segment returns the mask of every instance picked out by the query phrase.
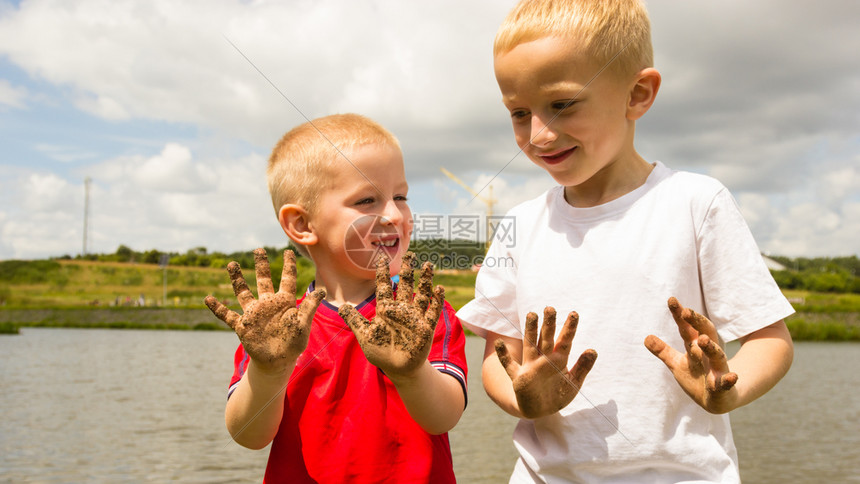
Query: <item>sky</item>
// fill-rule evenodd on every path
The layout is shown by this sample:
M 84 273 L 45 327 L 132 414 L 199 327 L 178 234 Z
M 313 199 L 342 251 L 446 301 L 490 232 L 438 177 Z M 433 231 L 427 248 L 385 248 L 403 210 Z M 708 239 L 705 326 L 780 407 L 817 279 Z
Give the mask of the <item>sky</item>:
M 519 153 L 492 71 L 492 39 L 514 0 L 407 2 L 395 0 L 312 1 L 160 0 L 0 0 L 0 260 L 114 252 L 120 244 L 138 250 L 186 251 L 198 247 L 227 252 L 286 246 L 266 189 L 265 164 L 272 147 L 283 133 L 306 120 L 342 111 L 367 115 L 389 128 L 401 141 L 410 188 L 409 202 L 416 216 L 453 222 L 462 217 L 484 213 L 487 205 L 441 173 L 444 166 L 485 198 L 492 183 L 496 215 L 553 187 L 553 180 Z M 724 2 L 655 0 L 646 2 L 651 17 L 656 66 L 664 80 L 654 106 L 636 125 L 636 149 L 649 161 L 659 160 L 672 168 L 711 175 L 725 184 L 735 197 L 763 253 L 793 257 L 860 255 L 860 32 L 860 3 L 855 0 Z M 85 180 L 90 179 L 86 250 L 84 246 Z

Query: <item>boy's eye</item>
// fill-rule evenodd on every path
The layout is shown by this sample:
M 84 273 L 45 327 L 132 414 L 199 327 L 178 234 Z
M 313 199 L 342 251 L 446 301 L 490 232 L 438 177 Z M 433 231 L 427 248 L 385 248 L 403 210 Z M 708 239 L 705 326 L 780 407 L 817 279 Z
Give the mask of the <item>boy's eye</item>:
M 358 205 L 361 205 L 370 204 L 374 202 L 373 198 L 367 197 L 369 198 L 364 198 L 359 200 L 354 204 Z
M 575 103 L 575 100 L 561 100 L 559 101 L 553 102 L 551 105 L 552 109 L 557 110 L 563 110 L 571 106 Z
M 511 111 L 511 117 L 514 119 L 522 119 L 528 116 L 528 112 L 524 110 L 515 110 Z
M 399 195 L 394 197 L 394 199 L 397 201 L 407 201 L 407 197 L 404 195 Z

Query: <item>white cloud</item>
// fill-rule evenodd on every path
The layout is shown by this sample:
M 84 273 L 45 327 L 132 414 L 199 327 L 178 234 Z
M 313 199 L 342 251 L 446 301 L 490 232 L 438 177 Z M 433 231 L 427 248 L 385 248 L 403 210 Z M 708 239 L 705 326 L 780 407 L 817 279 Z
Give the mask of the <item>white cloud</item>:
M 96 157 L 95 153 L 74 146 L 56 145 L 41 143 L 34 146 L 34 149 L 39 152 L 43 153 L 54 160 L 65 163 L 74 162 L 89 159 Z
M 483 213 L 484 207 L 442 176 L 438 167 L 445 166 L 479 189 L 502 169 L 495 185 L 496 213 L 535 196 L 553 183 L 517 151 L 493 76 L 491 46 L 495 30 L 515 0 L 442 1 L 429 3 L 369 0 L 350 2 L 239 2 L 232 0 L 69 2 L 30 0 L 0 10 L 0 56 L 37 82 L 0 81 L 0 117 L 30 112 L 28 101 L 42 109 L 68 105 L 116 125 L 144 120 L 168 129 L 177 124 L 198 135 L 116 149 L 90 164 L 104 147 L 72 147 L 76 141 L 36 139 L 40 153 L 65 164 L 61 169 L 24 167 L 24 156 L 0 165 L 15 176 L 0 181 L 6 217 L 0 220 L 0 257 L 79 251 L 83 189 L 78 180 L 93 176 L 93 249 L 112 251 L 120 242 L 133 247 L 181 250 L 200 245 L 223 251 L 285 241 L 272 215 L 263 179 L 264 155 L 284 131 L 305 120 L 338 111 L 358 111 L 378 119 L 401 138 L 412 192 L 426 195 L 410 199 L 414 210 Z M 714 3 L 650 0 L 657 65 L 665 79 L 654 108 L 637 124 L 637 149 L 650 160 L 659 159 L 671 167 L 715 175 L 734 192 L 763 250 L 788 256 L 859 254 L 857 220 L 860 105 L 860 64 L 848 61 L 860 50 L 859 3 L 831 0 L 815 3 L 725 1 Z M 23 191 L 24 186 L 38 188 L 41 199 Z M 46 206 L 68 213 L 50 214 Z
M 272 211 L 265 185 L 265 159 L 259 155 L 251 155 L 238 159 L 223 159 L 215 158 L 192 161 L 192 154 L 188 148 L 178 144 L 169 144 L 159 153 L 149 157 L 123 157 L 88 168 L 95 182 L 91 201 L 94 251 L 112 252 L 120 243 L 139 250 L 152 248 L 181 251 L 200 246 L 209 247 L 215 250 L 243 250 L 266 244 L 259 234 L 272 232 L 267 227 L 279 228 Z M 258 243 L 254 247 L 240 243 L 248 239 L 248 233 L 257 234 L 250 238 Z M 287 242 L 273 242 L 276 246 Z
M 4 53 L 30 73 L 53 83 L 74 87 L 79 108 L 111 121 L 136 117 L 192 123 L 224 131 L 264 145 L 303 119 L 241 55 L 245 56 L 311 119 L 333 111 L 359 111 L 378 118 L 416 123 L 467 123 L 475 108 L 498 96 L 484 87 L 493 82 L 490 54 L 491 37 L 508 6 L 487 0 L 465 4 L 451 2 L 405 6 L 393 1 L 295 3 L 211 1 L 183 2 L 160 1 L 68 2 L 59 4 L 37 0 L 26 2 L 0 21 L 0 44 Z M 479 16 L 492 21 L 473 23 L 465 21 Z M 468 55 L 469 69 L 460 69 Z M 225 37 L 242 51 L 238 54 Z
M 780 254 L 784 253 L 808 256 L 841 255 L 850 255 L 845 252 L 845 247 L 854 247 L 856 252 L 860 238 L 860 203 L 851 203 L 844 206 L 841 212 L 830 211 L 814 203 L 806 203 L 791 207 L 786 216 L 779 219 L 779 226 L 770 243 L 772 249 L 771 253 Z
M 202 163 L 193 163 L 191 149 L 176 143 L 168 143 L 159 155 L 151 157 L 139 165 L 128 166 L 129 173 L 141 187 L 151 190 L 165 192 L 165 193 L 176 192 L 186 193 L 190 192 L 203 191 L 216 182 L 214 176 Z
M 131 115 L 122 104 L 120 101 L 105 95 L 100 95 L 80 94 L 75 101 L 76 105 L 82 110 L 90 113 L 101 118 L 113 121 L 121 121 L 131 119 Z
M 856 155 L 850 164 L 825 172 L 818 182 L 816 188 L 817 197 L 827 206 L 833 208 L 837 208 L 847 201 L 852 195 L 855 200 L 860 196 L 860 173 L 858 173 L 858 167 L 860 167 L 860 155 Z M 856 222 L 860 223 L 859 218 Z
M 28 95 L 28 91 L 25 87 L 19 86 L 13 86 L 8 80 L 0 79 L 0 110 L 3 106 L 21 109 L 26 107 L 26 102 Z
M 80 250 L 81 244 L 82 211 L 84 198 L 82 189 L 72 185 L 55 174 L 12 168 L 0 167 L 0 203 L 4 208 L 0 223 L 0 258 L 29 258 L 44 257 L 48 255 L 61 255 L 74 245 Z
M 28 176 L 21 190 L 23 204 L 22 208 L 36 212 L 56 212 L 65 210 L 71 204 L 78 199 L 83 200 L 82 192 L 79 192 L 64 179 L 54 174 L 47 174 L 33 173 Z

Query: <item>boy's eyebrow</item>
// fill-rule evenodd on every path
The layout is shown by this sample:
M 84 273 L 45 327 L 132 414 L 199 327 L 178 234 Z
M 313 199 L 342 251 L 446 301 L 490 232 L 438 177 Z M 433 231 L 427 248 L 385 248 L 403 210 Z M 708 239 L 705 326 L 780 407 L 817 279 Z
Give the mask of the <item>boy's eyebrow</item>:
M 568 105 L 572 104 L 577 98 L 602 72 L 607 69 L 610 64 L 634 41 L 632 39 L 626 44 L 611 58 L 590 78 L 588 82 L 579 89 L 576 95 L 568 101 Z M 515 158 L 524 150 L 520 147 L 516 154 L 479 190 L 478 190 L 473 198 L 469 203 L 473 202 L 481 193 L 485 189 L 486 189 L 499 174 L 512 163 Z M 535 136 L 536 136 L 545 129 L 562 113 L 560 111 L 554 115 Z
M 589 83 L 584 86 L 572 81 L 560 81 L 545 85 L 539 87 L 540 91 L 549 93 L 562 91 L 567 92 L 576 91 L 574 99 L 581 94 L 591 81 L 590 79 Z
M 307 116 L 267 77 L 224 33 L 222 35 L 226 41 L 253 67 L 305 120 L 309 124 L 335 149 L 340 156 L 344 159 L 378 192 L 382 195 L 382 191 L 342 152 Z
M 576 93 L 571 100 L 575 100 L 584 90 L 588 84 L 584 86 L 572 81 L 558 81 L 548 84 L 539 86 L 538 90 L 543 94 L 564 93 L 576 92 Z M 503 103 L 516 103 L 517 96 L 514 94 L 509 95 L 502 95 Z

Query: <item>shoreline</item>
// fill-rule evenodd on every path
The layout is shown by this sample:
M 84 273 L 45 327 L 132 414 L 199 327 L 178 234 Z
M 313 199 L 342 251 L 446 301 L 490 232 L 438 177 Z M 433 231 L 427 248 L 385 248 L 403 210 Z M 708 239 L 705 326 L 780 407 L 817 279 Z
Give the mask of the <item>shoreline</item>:
M 226 324 L 219 320 L 206 308 L 158 308 L 113 307 L 109 308 L 30 308 L 0 309 L 0 329 L 10 326 L 25 327 L 80 328 L 178 330 L 231 330 Z
M 206 307 L 174 308 L 142 307 L 80 307 L 76 308 L 0 308 L 0 334 L 18 334 L 19 327 L 83 328 L 122 329 L 181 330 L 232 331 L 227 325 L 218 319 Z M 858 313 L 853 312 L 821 314 L 816 313 L 799 312 L 785 320 L 794 341 L 827 341 L 860 342 L 860 323 L 858 323 Z

